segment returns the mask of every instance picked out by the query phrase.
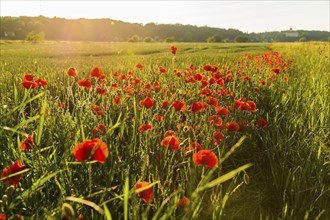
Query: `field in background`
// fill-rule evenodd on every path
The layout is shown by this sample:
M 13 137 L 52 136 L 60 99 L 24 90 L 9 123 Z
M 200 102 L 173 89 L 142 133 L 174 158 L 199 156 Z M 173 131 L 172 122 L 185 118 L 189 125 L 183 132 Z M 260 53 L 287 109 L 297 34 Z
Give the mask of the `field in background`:
M 1 41 L 0 88 L 0 166 L 1 170 L 19 159 L 26 167 L 18 187 L 10 187 L 1 182 L 0 193 L 2 200 L 0 211 L 9 217 L 18 214 L 32 219 L 70 217 L 73 211 L 76 219 L 80 214 L 86 219 L 112 218 L 117 219 L 320 219 L 330 219 L 330 151 L 329 146 L 330 104 L 330 83 L 329 43 L 261 44 L 153 43 L 45 42 L 40 45 L 14 41 Z M 74 145 L 93 138 L 99 138 L 107 144 L 110 153 L 105 163 L 77 162 L 72 152 Z M 199 142 L 203 149 L 212 150 L 219 159 L 218 167 L 197 166 L 192 159 L 192 154 L 198 151 L 186 152 L 193 142 Z M 25 73 L 30 73 L 48 82 L 47 86 L 28 90 L 19 85 Z M 148 204 L 140 198 L 134 186 L 143 181 L 151 183 L 154 199 Z M 88 89 L 78 86 L 77 81 L 88 78 L 93 67 L 100 67 L 106 79 L 91 78 L 92 88 Z M 180 143 L 180 149 L 174 151 L 164 145 L 164 132 L 173 130 Z M 241 108 L 233 103 L 243 98 L 256 104 L 255 112 L 250 106 Z M 31 150 L 21 150 L 21 144 L 31 134 L 35 142 Z M 186 208 L 178 207 L 178 200 L 185 195 L 191 201 Z M 186 110 L 174 110 L 173 103 L 178 100 L 186 103 Z M 239 131 L 232 131 L 225 125 L 230 122 L 237 122 L 240 126 Z M 76 78 L 69 76 L 66 71 L 70 67 L 75 67 L 78 73 Z M 146 97 L 152 98 L 155 102 L 151 108 L 142 105 Z M 216 106 L 226 107 L 230 114 L 217 113 Z M 142 124 L 153 125 L 153 130 L 139 131 Z M 265 119 L 269 124 L 264 128 L 258 126 L 258 119 Z M 99 131 L 93 132 L 101 124 L 108 127 L 105 133 Z M 96 92 L 97 86 L 106 90 L 105 94 Z M 214 107 L 208 97 L 213 97 L 218 101 Z M 192 103 L 206 104 L 196 110 Z M 174 44 L 178 49 L 174 55 L 170 48 Z M 104 113 L 99 114 L 93 106 L 99 106 Z M 164 99 L 170 103 L 166 109 L 162 106 Z M 222 133 L 224 137 L 215 136 L 214 132 Z M 218 117 L 222 122 L 221 126 L 216 124 Z M 142 64 L 143 68 L 137 68 L 135 64 Z M 160 65 L 166 70 L 163 74 Z

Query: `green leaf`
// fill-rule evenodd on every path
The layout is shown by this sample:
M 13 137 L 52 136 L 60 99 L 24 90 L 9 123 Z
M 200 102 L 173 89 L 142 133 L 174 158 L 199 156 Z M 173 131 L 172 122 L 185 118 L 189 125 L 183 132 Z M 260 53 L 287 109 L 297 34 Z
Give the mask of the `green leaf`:
M 103 205 L 104 209 L 104 214 L 107 220 L 112 220 L 112 217 L 110 212 L 106 204 Z
M 98 206 L 98 205 L 93 202 L 80 198 L 75 198 L 77 197 L 68 196 L 70 197 L 66 197 L 66 201 L 67 200 L 80 203 L 91 207 L 93 208 L 102 215 L 104 215 L 104 210 Z
M 224 182 L 230 179 L 231 179 L 236 176 L 239 172 L 243 171 L 252 166 L 252 164 L 248 164 L 244 165 L 223 175 L 214 180 L 210 182 L 205 184 L 205 185 L 198 188 L 197 188 L 195 192 L 197 193 L 205 190 L 206 189 L 211 188 Z
M 39 126 L 38 124 L 37 134 L 37 138 L 36 143 L 39 147 L 41 139 L 41 138 L 43 131 L 44 122 L 45 116 L 47 105 L 47 97 L 45 96 L 42 102 L 40 113 Z
M 128 207 L 129 191 L 130 191 L 129 188 L 129 179 L 130 178 L 126 177 L 125 182 L 123 193 L 124 197 L 124 219 L 127 220 L 128 218 Z

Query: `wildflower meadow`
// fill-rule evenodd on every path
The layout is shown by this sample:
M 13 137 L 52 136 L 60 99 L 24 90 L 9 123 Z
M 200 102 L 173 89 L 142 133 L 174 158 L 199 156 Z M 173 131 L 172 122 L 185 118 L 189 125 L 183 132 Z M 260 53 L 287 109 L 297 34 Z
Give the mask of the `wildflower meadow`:
M 0 91 L 0 219 L 202 219 L 330 219 L 330 129 L 330 80 L 329 43 L 213 43 L 154 43 L 46 42 L 35 44 L 17 41 L 0 41 L 1 52 Z

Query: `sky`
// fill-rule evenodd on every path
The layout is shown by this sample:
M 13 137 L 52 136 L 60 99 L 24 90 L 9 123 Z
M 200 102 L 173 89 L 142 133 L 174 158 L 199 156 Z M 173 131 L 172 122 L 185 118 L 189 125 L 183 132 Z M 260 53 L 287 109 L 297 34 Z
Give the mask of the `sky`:
M 15 0 L 0 0 L 0 16 L 37 16 L 42 15 L 48 17 L 58 17 L 70 19 L 87 18 L 108 18 L 128 22 L 146 24 L 151 22 L 161 24 L 177 24 L 175 23 L 222 28 L 228 29 L 229 28 L 237 29 L 247 33 L 255 32 L 276 31 L 288 30 L 291 26 L 293 30 L 313 30 L 330 31 L 330 0 L 279 0 L 267 1 L 257 0 L 253 1 L 249 0 L 239 1 L 230 0 L 203 1 L 199 0 L 189 1 L 176 1 L 172 0 L 164 1 L 152 0 L 154 1 L 124 0 L 120 1 L 106 0 L 99 1 L 77 0 L 72 1 L 58 0 L 27 0 L 23 1 Z

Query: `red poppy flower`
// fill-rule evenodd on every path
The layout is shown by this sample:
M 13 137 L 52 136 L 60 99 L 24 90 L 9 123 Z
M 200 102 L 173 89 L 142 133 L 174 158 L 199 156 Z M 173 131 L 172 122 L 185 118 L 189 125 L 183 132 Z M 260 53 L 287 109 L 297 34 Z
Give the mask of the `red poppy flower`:
M 158 86 L 154 86 L 154 91 L 157 93 L 159 93 L 161 89 L 161 87 L 157 85 Z
M 198 102 L 194 102 L 193 104 L 192 102 L 191 108 L 191 112 L 194 113 L 198 113 L 204 110 L 206 106 L 205 105 L 204 103 Z
M 251 101 L 247 101 L 247 103 L 250 107 L 250 110 L 248 110 L 252 112 L 256 111 L 256 106 L 255 102 Z
M 116 104 L 121 104 L 122 102 L 121 97 L 116 95 L 113 99 L 113 103 Z
M 234 105 L 237 110 L 241 110 L 241 111 L 243 110 L 251 112 L 254 112 L 256 109 L 256 104 L 252 101 L 250 101 L 250 100 L 246 102 L 242 101 L 242 99 L 238 100 L 234 100 Z
M 204 80 L 204 79 L 200 81 L 202 85 L 202 88 L 206 87 L 208 84 L 207 80 Z
M 6 215 L 4 214 L 0 214 L 0 220 L 6 220 Z
M 192 76 L 188 76 L 190 77 L 185 78 L 185 82 L 188 83 L 192 83 L 192 84 L 196 83 L 196 79 Z
M 203 96 L 204 95 L 210 95 L 212 92 L 209 88 L 205 87 L 203 88 L 202 88 L 199 94 L 199 95 Z
M 70 67 L 67 71 L 66 73 L 70 76 L 72 77 L 76 77 L 77 76 L 77 72 L 75 68 L 74 67 Z
M 174 107 L 175 111 L 185 111 L 186 109 L 186 103 L 183 101 L 175 100 L 172 105 Z
M 199 73 L 197 73 L 194 75 L 194 79 L 198 81 L 199 81 L 203 80 L 203 76 Z
M 107 145 L 101 140 L 96 138 L 96 139 L 89 140 L 85 140 L 84 142 L 79 143 L 75 145 L 72 152 L 75 157 L 77 161 L 84 161 L 90 158 L 97 161 L 101 163 L 104 163 L 109 154 Z
M 173 71 L 176 76 L 181 77 L 181 72 L 179 70 L 175 69 L 173 70 L 175 71 Z
M 119 79 L 123 81 L 127 79 L 127 76 L 125 74 L 121 74 L 123 75 L 120 75 Z
M 138 197 L 140 197 L 145 203 L 149 204 L 153 201 L 154 197 L 154 195 L 152 191 L 152 188 L 151 187 L 147 189 L 140 192 L 138 192 Z M 143 181 L 141 182 L 136 183 L 135 187 L 134 187 L 136 190 L 142 188 L 146 187 L 151 184 L 148 182 Z
M 211 71 L 212 70 L 212 66 L 209 64 L 207 64 L 203 66 L 203 70 L 207 71 Z
M 263 86 L 267 86 L 267 82 L 265 80 L 261 80 L 261 85 Z
M 25 166 L 21 164 L 19 160 L 16 160 L 14 164 L 10 165 L 5 168 L 4 169 L 2 173 L 1 178 L 3 178 L 11 174 L 12 174 L 16 173 L 25 169 Z M 21 175 L 18 175 L 8 178 L 2 180 L 5 185 L 11 185 L 17 187 L 21 179 Z
M 225 126 L 228 131 L 232 131 L 236 132 L 240 130 L 240 125 L 236 122 L 227 122 Z
M 171 150 L 179 150 L 180 148 L 180 143 L 177 137 L 173 135 L 169 135 L 171 136 L 167 136 L 162 140 L 161 145 L 166 146 Z
M 92 133 L 93 136 L 98 135 L 96 134 L 103 135 L 107 132 L 107 131 L 109 127 L 102 124 L 100 124 L 95 128 L 93 128 Z
M 179 208 L 185 208 L 189 205 L 190 201 L 185 195 L 184 197 L 179 199 L 177 204 Z
M 255 87 L 254 86 L 253 91 L 257 92 L 261 90 L 260 89 L 259 87 Z
M 139 69 L 142 69 L 143 67 L 144 66 L 140 63 L 138 63 L 138 65 L 137 63 L 135 67 Z
M 91 106 L 91 107 L 98 116 L 102 116 L 104 113 L 103 109 L 99 106 L 95 105 L 93 106 Z
M 67 107 L 65 102 L 59 102 L 58 101 L 57 106 L 61 108 L 66 109 L 66 107 Z
M 100 78 L 102 73 L 101 68 L 99 67 L 95 67 L 91 70 L 90 75 L 90 77 L 95 78 Z
M 162 73 L 166 73 L 167 71 L 164 67 L 160 66 L 159 69 L 160 72 Z
M 20 145 L 20 148 L 23 150 L 27 150 L 32 149 L 35 145 L 33 138 L 30 134 Z
M 118 77 L 120 74 L 118 72 L 114 72 L 113 75 L 114 78 Z
M 145 88 L 148 90 L 151 90 L 152 89 L 152 85 L 150 83 L 146 83 L 148 84 L 145 84 Z
M 83 80 L 78 80 L 78 85 L 82 87 L 84 87 L 88 89 L 92 89 L 91 88 L 92 85 L 90 80 L 89 79 L 85 79 Z
M 225 116 L 228 115 L 229 111 L 227 110 L 229 109 L 221 106 L 216 106 L 215 109 L 217 115 Z
M 280 69 L 277 67 L 276 67 L 272 69 L 272 73 L 273 72 L 277 74 L 280 73 Z
M 196 165 L 200 166 L 204 165 L 210 168 L 212 168 L 218 166 L 218 159 L 216 155 L 210 150 L 201 150 L 196 153 L 194 153 L 192 157 L 193 161 Z
M 100 85 L 106 77 L 106 75 L 105 74 L 101 74 L 99 78 L 98 76 L 98 81 Z
M 40 78 L 36 80 L 35 79 L 35 84 L 36 82 L 38 86 L 47 86 L 48 85 L 47 81 L 44 80 Z
M 27 89 L 33 89 L 37 87 L 39 85 L 35 82 L 29 81 L 25 81 L 19 84 Z
M 137 129 L 141 132 L 148 130 L 152 130 L 153 128 L 153 126 L 148 124 L 141 124 L 143 125 L 139 125 L 141 126 Z
M 216 106 L 218 105 L 218 100 L 215 98 L 211 96 L 208 96 L 207 98 L 207 102 L 209 105 Z
M 154 115 L 154 119 L 153 117 L 154 121 L 160 122 L 163 121 L 164 117 L 163 119 L 163 116 L 159 115 Z
M 214 122 L 214 125 L 217 127 L 221 127 L 223 123 L 222 119 L 217 115 L 214 115 L 210 117 L 209 116 L 208 121 L 209 123 Z
M 96 93 L 103 95 L 101 96 L 106 96 L 107 91 L 105 91 L 107 90 L 101 87 L 97 87 L 96 89 Z
M 111 87 L 116 89 L 119 88 L 119 87 L 117 83 L 113 83 L 112 82 Z
M 213 143 L 216 145 L 220 145 L 221 143 L 221 139 L 223 139 L 225 137 L 223 133 L 222 132 L 214 131 L 213 134 Z
M 174 45 L 170 47 L 171 51 L 171 53 L 175 55 L 177 52 L 177 47 Z
M 192 64 L 189 66 L 189 70 L 192 71 L 195 69 L 194 64 Z
M 164 109 L 168 107 L 170 105 L 169 101 L 165 100 L 164 100 L 160 106 L 160 107 Z
M 264 119 L 261 118 L 260 120 L 259 118 L 256 124 L 256 128 L 257 127 L 267 128 L 268 124 L 268 122 Z
M 24 80 L 27 81 L 32 81 L 35 76 L 32 74 L 24 74 L 23 77 Z
M 186 149 L 186 154 L 187 154 L 197 151 L 202 150 L 202 146 L 197 142 L 192 142 Z
M 144 100 L 140 101 L 140 106 L 142 106 L 146 108 L 153 108 L 154 104 L 154 100 L 149 97 L 146 97 Z

